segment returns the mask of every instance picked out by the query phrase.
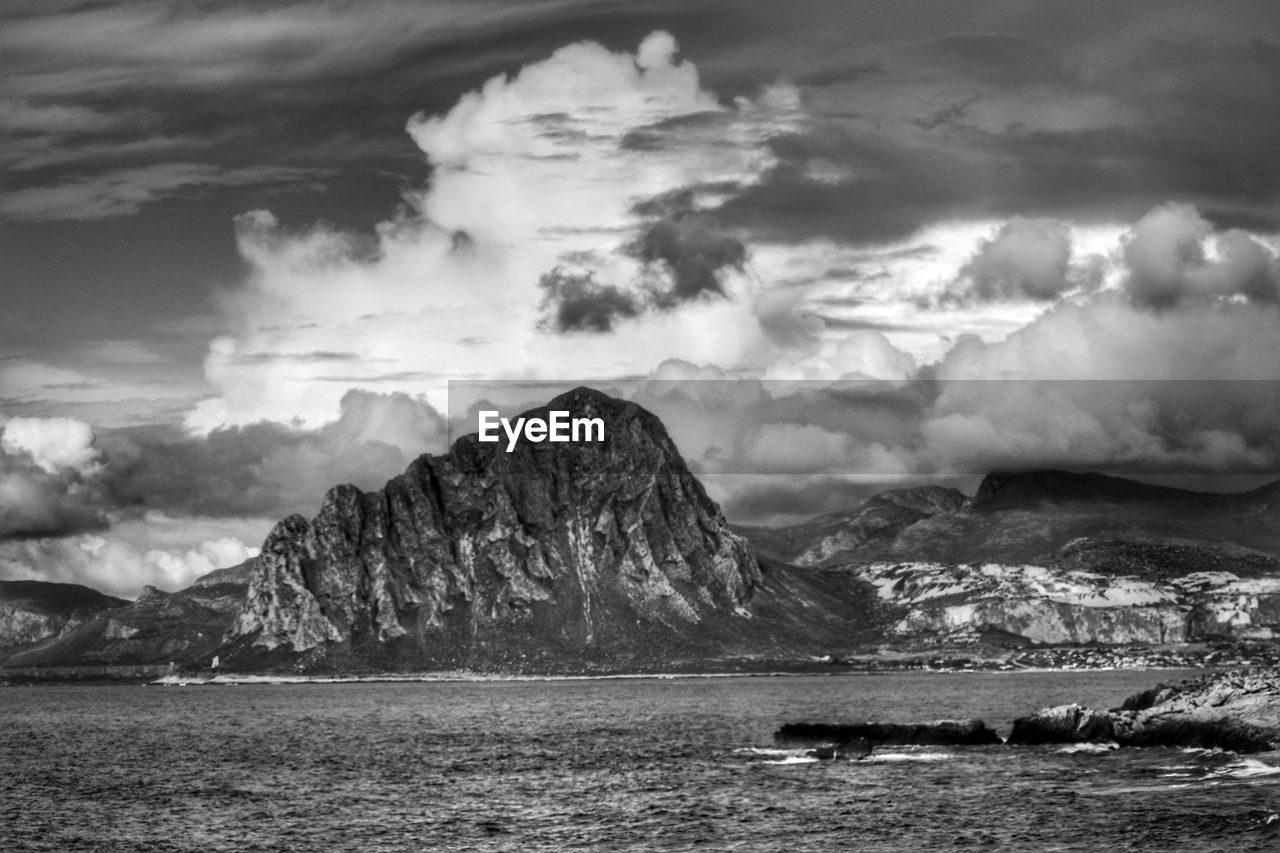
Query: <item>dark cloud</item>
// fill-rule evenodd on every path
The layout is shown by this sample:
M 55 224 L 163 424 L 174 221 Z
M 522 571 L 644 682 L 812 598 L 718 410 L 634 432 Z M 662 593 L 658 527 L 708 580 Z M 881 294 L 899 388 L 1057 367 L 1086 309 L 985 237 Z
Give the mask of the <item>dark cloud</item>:
M 1158 310 L 1171 308 L 1188 300 L 1240 296 L 1257 303 L 1275 303 L 1280 297 L 1280 263 L 1274 253 L 1244 232 L 1233 230 L 1214 237 L 1214 227 L 1189 205 L 1171 204 L 1155 208 L 1137 223 L 1126 238 L 1123 255 L 1128 274 L 1124 284 L 1125 291 L 1136 304 Z M 1206 250 L 1212 241 L 1217 251 L 1212 259 Z
M 726 296 L 720 279 L 726 270 L 742 270 L 748 253 L 742 241 L 722 230 L 714 216 L 690 211 L 696 190 L 687 188 L 637 203 L 632 210 L 647 218 L 636 237 L 625 245 L 622 251 L 641 262 L 644 270 L 640 280 L 626 287 L 600 282 L 592 271 L 574 272 L 559 266 L 541 276 L 537 284 L 543 292 L 540 327 L 557 332 L 609 332 L 618 322 L 651 311 L 670 311 L 687 302 Z
M 558 267 L 541 276 L 538 283 L 544 294 L 541 306 L 544 315 L 542 327 L 561 333 L 583 331 L 600 333 L 611 331 L 617 321 L 636 316 L 640 310 L 636 297 L 612 285 L 600 284 L 592 273 L 570 273 Z
M 312 512 L 327 489 L 339 483 L 352 483 L 362 488 L 378 488 L 422 452 L 442 450 L 446 431 L 444 419 L 425 402 L 405 395 L 352 391 L 343 397 L 339 419 L 308 432 L 269 422 L 216 430 L 205 437 L 192 437 L 173 427 L 152 426 L 118 430 L 103 435 L 99 440 L 104 462 L 104 490 L 109 504 L 122 509 L 157 509 L 179 514 L 232 517 L 255 516 L 280 517 L 295 512 Z
M 885 489 L 885 483 L 871 478 L 860 481 L 854 478 L 825 476 L 804 478 L 798 478 L 759 476 L 752 483 L 744 485 L 740 479 L 731 484 L 735 489 L 722 504 L 722 510 L 731 522 L 741 524 L 784 524 L 849 508 L 865 501 Z M 716 483 L 713 476 L 709 482 Z
M 969 164 L 957 163 L 957 151 L 923 146 L 902 146 L 889 137 L 830 122 L 804 134 L 789 134 L 775 137 L 769 145 L 778 162 L 758 184 L 752 185 L 714 209 L 715 214 L 727 227 L 744 229 L 770 238 L 799 242 L 823 238 L 854 244 L 882 243 L 904 238 L 931 221 L 957 214 L 980 196 L 981 172 Z M 808 167 L 815 161 L 829 162 L 860 177 L 855 181 L 832 183 L 813 178 Z
M 994 237 L 982 241 L 971 260 L 960 270 L 958 297 L 985 301 L 1021 299 L 1040 301 L 1054 300 L 1074 286 L 1068 276 L 1072 250 L 1071 235 L 1066 223 L 1056 220 L 1015 217 L 1003 225 Z
M 714 217 L 697 213 L 683 213 L 647 224 L 640 235 L 628 248 L 628 252 L 659 274 L 664 283 L 651 288 L 651 298 L 656 309 L 666 310 L 688 301 L 706 297 L 721 297 L 725 295 L 720 279 L 721 272 L 726 269 L 741 271 L 746 258 L 746 247 L 740 240 L 722 231 Z
M 930 51 L 945 61 L 948 69 L 992 85 L 1021 87 L 1064 83 L 1069 79 L 1062 58 L 1052 49 L 1034 40 L 1014 35 L 992 33 L 988 34 L 954 34 L 940 40 L 930 46 Z
M 795 83 L 806 86 L 822 87 L 838 84 L 855 82 L 870 75 L 882 74 L 886 71 L 883 63 L 876 61 L 825 68 L 801 74 L 795 79 Z
M 26 454 L 0 451 L 0 539 L 22 539 L 64 536 L 103 529 L 108 524 L 94 484 L 73 470 L 48 471 L 38 465 Z
M 671 117 L 630 131 L 623 136 L 619 146 L 624 150 L 635 151 L 665 150 L 686 131 L 695 130 L 705 130 L 723 125 L 727 120 L 727 113 L 715 111 L 705 111 Z

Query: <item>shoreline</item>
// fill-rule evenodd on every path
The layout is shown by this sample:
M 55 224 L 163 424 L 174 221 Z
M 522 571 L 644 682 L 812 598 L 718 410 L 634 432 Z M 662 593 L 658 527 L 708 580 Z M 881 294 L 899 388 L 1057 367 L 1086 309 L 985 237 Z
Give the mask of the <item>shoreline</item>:
M 168 676 L 152 681 L 144 682 L 144 686 L 215 686 L 316 684 L 556 682 L 626 680 L 651 680 L 655 681 L 742 678 L 836 677 L 883 676 L 911 674 L 930 675 L 1088 673 L 1117 672 L 1216 671 L 1222 667 L 1203 667 L 1158 665 L 1146 667 L 978 669 L 923 669 L 919 668 L 829 671 L 788 671 L 677 673 L 641 673 L 541 675 L 528 674 L 454 673 L 385 674 L 341 676 L 244 674 L 229 674 L 207 677 Z

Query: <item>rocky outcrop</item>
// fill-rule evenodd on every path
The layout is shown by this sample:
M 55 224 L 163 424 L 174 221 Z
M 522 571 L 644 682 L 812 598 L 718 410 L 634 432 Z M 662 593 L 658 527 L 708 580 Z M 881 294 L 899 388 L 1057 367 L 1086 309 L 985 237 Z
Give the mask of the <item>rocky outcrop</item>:
M 874 745 L 985 745 L 1002 743 L 1002 739 L 980 719 L 911 723 L 873 722 L 835 724 L 806 722 L 785 724 L 774 733 L 774 741 L 778 746 L 786 748 L 818 747 L 862 741 Z
M 1038 744 L 1111 741 L 1116 737 L 1113 722 L 1109 714 L 1076 704 L 1043 709 L 1032 715 L 1014 720 L 1011 733 L 1006 742 L 1010 744 L 1034 745 Z
M 243 602 L 247 588 L 234 570 L 225 570 L 200 579 L 188 589 L 170 593 L 146 586 L 134 602 L 113 599 L 115 606 L 83 614 L 65 624 L 58 633 L 14 650 L 3 660 L 4 677 L 22 679 L 135 678 L 160 666 L 166 673 L 171 665 L 186 669 L 207 666 Z
M 981 564 L 913 563 L 873 563 L 848 569 L 872 585 L 885 603 L 901 609 L 890 633 L 911 641 L 961 643 L 976 642 L 992 632 L 1043 645 L 1169 645 L 1208 640 L 1269 640 L 1280 636 L 1280 577 L 1242 578 L 1228 572 L 1198 572 L 1167 580 L 1031 565 Z
M 886 491 L 851 509 L 783 528 L 744 528 L 744 532 L 765 553 L 803 565 L 825 566 L 905 563 L 1034 565 L 1062 571 L 1083 571 L 1166 582 L 1195 572 L 1230 572 L 1241 578 L 1280 577 L 1280 482 L 1242 493 L 1204 493 L 1153 485 L 1108 476 L 1057 471 L 1034 471 L 1019 473 L 993 473 L 984 478 L 972 499 L 952 489 Z
M 1129 698 L 1120 708 L 1105 712 L 1073 705 L 1044 709 L 1028 717 L 1017 719 L 1008 742 L 1027 744 L 1114 741 L 1121 746 L 1136 747 L 1171 746 L 1227 749 L 1239 752 L 1267 751 L 1280 740 L 1280 672 L 1273 670 L 1215 673 L 1196 678 L 1159 686 Z
M 69 626 L 102 612 L 128 605 L 128 601 L 106 595 L 83 586 L 35 581 L 0 581 L 0 648 L 30 645 L 55 637 Z
M 749 603 L 764 579 L 752 548 L 736 534 L 687 468 L 657 417 L 639 407 L 581 387 L 523 415 L 545 418 L 554 410 L 605 421 L 603 442 L 520 443 L 511 451 L 472 435 L 459 439 L 445 456 L 423 456 L 377 493 L 342 485 L 329 492 L 316 518 L 288 517 L 270 533 L 255 564 L 247 598 L 228 637 L 247 655 L 254 648 L 308 655 L 299 665 L 323 667 L 340 658 L 344 667 L 362 659 L 376 666 L 494 666 L 536 659 L 628 659 L 673 647 L 714 648 L 724 637 L 750 636 Z

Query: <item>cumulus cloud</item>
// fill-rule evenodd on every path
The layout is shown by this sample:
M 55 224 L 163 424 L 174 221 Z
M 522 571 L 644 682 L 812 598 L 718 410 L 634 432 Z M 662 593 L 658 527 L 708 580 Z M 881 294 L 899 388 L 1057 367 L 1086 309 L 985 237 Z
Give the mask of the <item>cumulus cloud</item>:
M 207 572 L 236 565 L 258 554 L 257 546 L 272 522 L 265 519 L 214 519 L 150 513 L 144 517 L 118 523 L 111 530 L 59 538 L 0 541 L 0 575 L 10 579 L 27 579 L 82 584 L 125 598 L 135 597 L 145 585 L 171 591 L 183 588 Z
M 960 272 L 960 280 L 967 285 L 967 294 L 978 300 L 1025 299 L 1044 301 L 1056 299 L 1073 286 L 1068 277 L 1072 248 L 1070 231 L 1066 223 L 1056 220 L 1015 217 L 1004 224 L 993 238 L 982 241 L 973 257 Z
M 142 507 L 207 516 L 282 516 L 293 512 L 314 513 L 324 493 L 335 484 L 351 483 L 363 488 L 379 488 L 423 452 L 443 452 L 447 431 L 444 417 L 425 401 L 400 393 L 384 394 L 351 390 L 340 400 L 340 417 L 313 430 L 269 422 L 217 429 L 205 436 L 190 436 L 171 428 L 142 428 L 118 431 L 102 440 L 108 470 L 107 483 L 113 503 L 121 507 Z
M 746 248 L 740 240 L 720 232 L 714 218 L 704 214 L 685 213 L 648 224 L 628 248 L 629 252 L 643 262 L 650 271 L 655 271 L 666 281 L 651 287 L 651 298 L 658 309 L 670 309 L 686 301 L 706 297 L 721 297 L 725 295 L 720 278 L 721 271 L 727 269 L 741 271 L 746 258 Z
M 81 476 L 90 476 L 98 470 L 98 454 L 94 447 L 94 433 L 90 424 L 71 418 L 60 417 L 50 418 L 16 417 L 7 420 L 0 431 L 0 450 L 11 455 L 25 453 L 40 469 L 49 474 L 70 470 Z
M 1158 310 L 1170 308 L 1190 299 L 1239 296 L 1254 302 L 1275 303 L 1280 295 L 1280 267 L 1274 251 L 1243 231 L 1234 230 L 1215 236 L 1211 225 L 1193 206 L 1185 204 L 1167 204 L 1154 208 L 1135 225 L 1124 243 L 1123 256 L 1128 272 L 1124 289 L 1136 304 Z
M 204 369 L 220 395 L 199 405 L 187 421 L 194 431 L 267 419 L 316 426 L 334 418 L 341 395 L 353 386 L 427 395 L 440 409 L 445 379 L 469 376 L 537 377 L 642 375 L 666 357 L 731 365 L 768 359 L 778 348 L 755 317 L 751 295 L 761 284 L 744 272 L 745 246 L 703 214 L 719 192 L 757 180 L 774 160 L 764 141 L 798 121 L 801 108 L 793 90 L 780 87 L 725 105 L 701 87 L 695 66 L 679 58 L 674 38 L 660 31 L 646 38 L 635 53 L 616 53 L 590 41 L 570 45 L 512 75 L 496 76 L 443 114 L 413 116 L 407 129 L 434 169 L 429 186 L 408 195 L 406 209 L 363 241 L 328 227 L 286 228 L 265 211 L 240 217 L 237 242 L 253 273 L 223 304 L 234 332 L 213 342 Z M 656 211 L 643 203 L 685 191 L 679 211 Z M 323 351 L 352 353 L 342 368 L 304 355 Z M 633 144 L 637 130 L 649 135 L 644 147 Z
M 636 297 L 616 286 L 601 284 L 591 272 L 573 274 L 558 267 L 540 277 L 539 286 L 545 293 L 542 308 L 544 316 L 539 325 L 560 332 L 587 331 L 594 332 L 610 332 L 618 320 L 635 317 L 641 310 Z
M 244 561 L 276 520 L 290 512 L 315 513 L 326 490 L 341 482 L 376 489 L 421 453 L 443 450 L 447 432 L 444 418 L 426 402 L 406 395 L 351 391 L 341 401 L 339 418 L 315 430 L 268 422 L 216 430 L 207 436 L 193 436 L 173 427 L 148 426 L 110 430 L 97 437 L 86 423 L 64 418 L 9 418 L 0 438 L 0 575 L 82 583 L 120 594 L 134 594 L 144 583 L 174 590 L 212 569 Z
M 0 429 L 0 539 L 66 535 L 78 531 L 100 529 L 107 524 L 98 490 L 101 465 L 92 430 L 87 423 L 68 418 L 9 418 Z

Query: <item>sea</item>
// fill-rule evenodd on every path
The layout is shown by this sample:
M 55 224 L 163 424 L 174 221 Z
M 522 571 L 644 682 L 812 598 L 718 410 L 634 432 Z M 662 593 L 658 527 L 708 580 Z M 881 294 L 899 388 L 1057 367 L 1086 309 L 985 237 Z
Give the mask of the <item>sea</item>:
M 1006 735 L 1013 718 L 1041 707 L 1075 701 L 1106 708 L 1157 682 L 1195 674 L 1187 671 L 1107 671 L 456 681 L 326 684 L 251 684 L 207 686 L 44 685 L 0 687 L 0 851 L 720 851 L 1223 851 L 1280 850 L 1280 757 L 1187 749 L 1109 749 L 1097 746 L 880 747 L 861 762 L 818 761 L 773 746 L 772 734 L 783 722 L 906 721 L 979 717 Z

